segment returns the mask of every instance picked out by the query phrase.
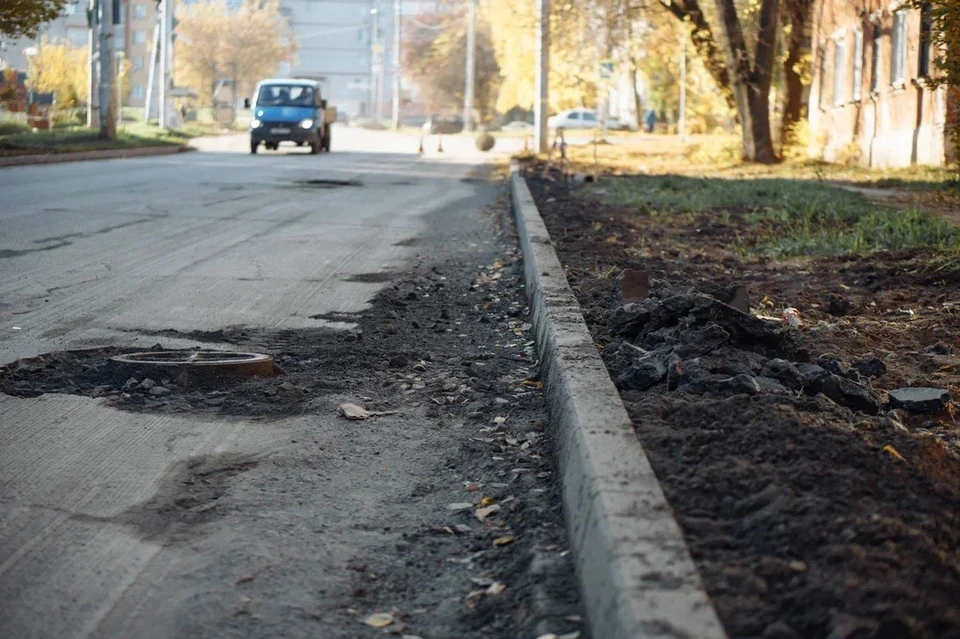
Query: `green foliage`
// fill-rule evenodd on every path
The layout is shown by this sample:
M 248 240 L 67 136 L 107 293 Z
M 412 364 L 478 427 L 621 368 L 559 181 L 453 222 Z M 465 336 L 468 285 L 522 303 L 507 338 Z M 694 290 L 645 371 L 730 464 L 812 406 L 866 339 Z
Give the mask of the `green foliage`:
M 0 36 L 11 39 L 22 37 L 35 38 L 38 30 L 41 25 L 58 17 L 69 0 L 4 0 L 0 15 Z
M 100 138 L 97 130 L 80 127 L 56 129 L 52 131 L 39 131 L 35 133 L 28 130 L 15 130 L 10 133 L 0 132 L 0 155 L 13 155 L 31 153 L 54 153 L 153 146 L 181 145 L 187 142 L 191 136 L 191 132 L 165 130 L 161 131 L 158 127 L 141 123 L 124 127 L 118 131 L 117 139 L 107 140 Z
M 602 199 L 609 204 L 636 207 L 638 213 L 688 216 L 692 214 L 709 214 L 719 220 L 729 220 L 731 216 L 740 216 L 742 220 L 758 229 L 761 240 L 737 245 L 736 249 L 746 254 L 776 257 L 837 255 L 920 248 L 933 248 L 951 255 L 960 255 L 960 228 L 916 210 L 904 211 L 875 205 L 860 194 L 828 184 L 799 180 L 771 179 L 745 180 L 668 176 L 640 176 L 604 182 Z

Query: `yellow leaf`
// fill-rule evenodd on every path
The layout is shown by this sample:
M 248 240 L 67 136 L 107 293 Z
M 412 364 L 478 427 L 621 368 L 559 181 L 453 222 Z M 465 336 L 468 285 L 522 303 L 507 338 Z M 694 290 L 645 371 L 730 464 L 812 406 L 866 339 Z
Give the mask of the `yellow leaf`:
M 480 507 L 487 507 L 492 505 L 496 502 L 493 498 L 489 497 L 483 497 L 480 503 Z
M 515 542 L 516 538 L 511 535 L 506 535 L 498 538 L 494 540 L 493 544 L 498 547 L 506 546 L 511 544 Z
M 364 621 L 365 624 L 372 627 L 379 628 L 385 627 L 391 624 L 395 621 L 394 616 L 390 613 L 374 613 L 367 617 Z
M 530 387 L 538 389 L 538 390 L 543 389 L 543 383 L 539 381 L 523 380 L 521 383 L 522 386 Z
M 891 445 L 889 444 L 883 447 L 883 451 L 887 453 L 896 459 L 900 461 L 906 462 L 905 458 Z

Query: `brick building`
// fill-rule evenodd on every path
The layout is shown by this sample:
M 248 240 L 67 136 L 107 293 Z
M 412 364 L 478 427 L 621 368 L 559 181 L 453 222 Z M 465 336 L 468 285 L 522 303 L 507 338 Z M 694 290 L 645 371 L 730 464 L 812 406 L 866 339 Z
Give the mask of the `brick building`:
M 814 69 L 809 101 L 809 120 L 817 151 L 822 150 L 826 159 L 832 161 L 858 156 L 862 165 L 871 167 L 906 166 L 913 164 L 943 165 L 945 161 L 945 132 L 948 110 L 947 90 L 930 90 L 923 81 L 934 72 L 933 49 L 929 42 L 930 23 L 926 13 L 889 0 L 818 0 L 814 8 L 813 23 Z

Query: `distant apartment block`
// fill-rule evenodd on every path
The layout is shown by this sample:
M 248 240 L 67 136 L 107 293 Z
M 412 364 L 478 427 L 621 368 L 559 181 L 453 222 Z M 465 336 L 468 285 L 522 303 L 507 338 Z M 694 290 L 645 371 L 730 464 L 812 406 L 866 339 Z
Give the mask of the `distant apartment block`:
M 934 50 L 930 43 L 930 21 L 927 12 L 905 7 L 904 3 L 885 0 L 818 0 L 815 6 L 813 40 L 815 59 L 809 102 L 809 120 L 814 136 L 824 143 L 826 160 L 835 160 L 857 149 L 861 165 L 873 167 L 906 166 L 913 164 L 942 165 L 946 158 L 945 136 L 950 106 L 946 89 L 931 90 L 924 81 L 934 73 Z

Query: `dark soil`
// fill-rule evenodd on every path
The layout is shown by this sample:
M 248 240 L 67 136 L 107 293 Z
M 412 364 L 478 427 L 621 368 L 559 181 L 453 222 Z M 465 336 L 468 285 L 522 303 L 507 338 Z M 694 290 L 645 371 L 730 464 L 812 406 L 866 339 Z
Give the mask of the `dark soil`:
M 262 419 L 335 412 L 329 396 L 351 396 L 370 411 L 421 410 L 430 423 L 416 426 L 442 433 L 455 444 L 437 451 L 436 467 L 425 472 L 431 482 L 411 486 L 410 494 L 382 524 L 398 542 L 369 557 L 355 557 L 345 569 L 352 571 L 355 586 L 348 598 L 336 602 L 337 618 L 325 617 L 314 636 L 379 637 L 384 632 L 361 623 L 373 612 L 391 612 L 395 620 L 388 632 L 413 636 L 511 639 L 580 631 L 581 613 L 563 523 L 561 503 L 548 444 L 541 386 L 536 380 L 536 355 L 523 288 L 522 268 L 508 211 L 502 202 L 483 215 L 460 214 L 435 221 L 428 259 L 419 259 L 412 270 L 376 297 L 370 310 L 359 315 L 336 314 L 322 319 L 355 323 L 353 331 L 320 329 L 273 332 L 238 328 L 207 333 L 159 332 L 154 350 L 164 349 L 164 338 L 195 339 L 199 348 L 218 347 L 271 354 L 283 371 L 274 378 L 181 383 L 176 376 L 116 367 L 109 358 L 125 349 L 100 349 L 49 354 L 0 367 L 0 392 L 18 396 L 64 393 L 91 396 L 120 410 Z M 194 459 L 167 479 L 172 488 L 116 520 L 141 527 L 164 544 L 193 539 L 188 533 L 211 518 L 225 516 L 216 505 L 234 476 L 275 463 L 267 456 L 262 461 Z M 479 522 L 472 507 L 453 511 L 446 504 L 478 501 L 490 497 L 501 509 Z M 281 466 L 271 470 L 271 481 L 285 481 L 291 471 Z M 501 592 L 487 593 L 494 580 L 507 587 Z M 492 540 L 511 536 L 512 542 L 496 547 Z M 142 382 L 150 375 L 157 385 L 146 389 Z M 476 486 L 464 485 L 463 477 L 475 478 Z M 303 490 L 299 482 L 289 492 Z
M 844 258 L 751 261 L 728 248 L 732 241 L 757 232 L 740 216 L 650 217 L 573 195 L 561 183 L 535 180 L 531 186 L 589 326 L 678 519 L 708 591 L 730 637 L 862 639 L 867 638 L 944 639 L 960 637 L 960 431 L 951 406 L 933 415 L 890 410 L 886 391 L 909 385 L 940 387 L 960 398 L 960 279 L 938 272 L 935 256 L 921 252 Z M 624 268 L 647 272 L 650 279 L 649 297 L 624 305 L 620 281 Z M 799 309 L 805 327 L 790 330 L 780 318 L 785 306 Z M 750 313 L 730 308 L 737 285 L 746 287 Z

